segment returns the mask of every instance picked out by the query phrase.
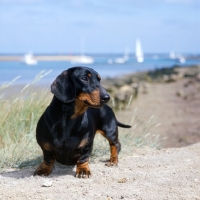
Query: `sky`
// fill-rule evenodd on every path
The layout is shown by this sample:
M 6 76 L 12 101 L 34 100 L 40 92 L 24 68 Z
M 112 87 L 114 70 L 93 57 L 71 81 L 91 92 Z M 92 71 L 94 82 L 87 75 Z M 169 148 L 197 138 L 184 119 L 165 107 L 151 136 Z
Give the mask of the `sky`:
M 61 0 L 57 1 L 53 0 L 0 0 L 0 53 L 25 53 L 29 52 L 36 53 L 59 53 L 63 54 L 84 53 L 121 53 L 128 47 L 131 52 L 135 52 L 135 42 L 137 38 L 140 39 L 144 53 L 167 53 L 173 50 L 178 53 L 189 53 L 200 54 L 200 0 Z

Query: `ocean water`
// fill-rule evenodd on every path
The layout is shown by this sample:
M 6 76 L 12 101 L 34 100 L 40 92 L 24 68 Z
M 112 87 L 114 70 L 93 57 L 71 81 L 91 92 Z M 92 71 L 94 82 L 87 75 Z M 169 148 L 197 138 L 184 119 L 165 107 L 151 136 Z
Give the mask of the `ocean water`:
M 21 62 L 0 62 L 0 85 L 10 82 L 17 77 L 19 78 L 12 84 L 25 84 L 34 82 L 35 79 L 41 79 L 37 80 L 35 84 L 50 85 L 61 72 L 71 67 L 76 66 L 84 66 L 92 68 L 100 74 L 102 78 L 114 77 L 137 72 L 141 71 L 152 70 L 164 67 L 171 67 L 175 65 L 185 66 L 186 65 L 200 64 L 200 60 L 196 59 L 186 59 L 186 63 L 182 64 L 177 60 L 170 59 L 166 56 L 161 56 L 153 57 L 153 56 L 145 58 L 143 63 L 138 63 L 134 57 L 135 56 L 131 56 L 127 62 L 122 64 L 118 64 L 114 62 L 112 64 L 108 64 L 108 60 L 111 59 L 114 61 L 120 55 L 97 55 L 92 57 L 94 58 L 94 64 L 72 64 L 66 61 L 39 61 L 37 65 L 27 65 Z

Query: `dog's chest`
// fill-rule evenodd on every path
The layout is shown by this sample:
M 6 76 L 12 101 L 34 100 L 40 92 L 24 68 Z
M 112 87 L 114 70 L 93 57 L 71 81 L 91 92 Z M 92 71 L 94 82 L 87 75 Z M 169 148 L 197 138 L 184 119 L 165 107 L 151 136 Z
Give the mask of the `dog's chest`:
M 76 119 L 77 120 L 66 121 L 59 123 L 58 126 L 55 131 L 56 132 L 54 135 L 54 144 L 57 150 L 58 149 L 67 149 L 72 150 L 78 148 L 79 148 L 79 146 L 83 146 L 83 142 L 84 144 L 86 140 L 89 141 L 91 137 L 92 138 L 93 138 L 93 134 L 89 128 L 89 122 L 87 116 L 87 114 L 86 114 L 82 116 Z

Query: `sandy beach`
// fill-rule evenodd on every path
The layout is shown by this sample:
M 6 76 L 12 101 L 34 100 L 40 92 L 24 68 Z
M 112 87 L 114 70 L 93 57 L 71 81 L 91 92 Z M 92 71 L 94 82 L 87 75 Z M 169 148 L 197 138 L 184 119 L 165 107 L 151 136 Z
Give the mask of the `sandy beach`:
M 11 199 L 21 200 L 32 199 L 45 199 L 52 200 L 60 198 L 61 199 L 71 199 L 75 200 L 80 199 L 86 200 L 90 199 L 109 200 L 127 199 L 134 200 L 132 199 L 155 200 L 169 199 L 196 200 L 200 199 L 200 143 L 198 144 L 182 148 L 174 148 L 158 150 L 150 149 L 135 149 L 132 154 L 132 156 L 122 157 L 120 156 L 118 167 L 106 167 L 105 162 L 106 158 L 103 158 L 97 163 L 90 164 L 92 172 L 92 177 L 89 179 L 79 179 L 74 177 L 74 168 L 58 165 L 55 166 L 52 173 L 49 177 L 33 177 L 34 168 L 25 169 L 17 171 L 11 171 L 6 173 L 0 174 L 0 199 L 4 200 Z
M 152 130 L 153 134 L 159 134 L 159 141 L 162 147 L 166 148 L 173 147 L 181 147 L 189 145 L 200 142 L 200 123 L 199 125 L 200 117 L 200 98 L 199 89 L 200 83 L 197 83 L 197 85 L 191 85 L 186 88 L 184 85 L 189 81 L 185 80 L 179 80 L 181 81 L 165 84 L 166 83 L 154 84 L 150 84 L 148 90 L 148 94 L 140 93 L 137 99 L 133 101 L 132 108 L 118 114 L 118 118 L 122 119 L 127 118 L 131 119 L 133 115 L 134 111 L 137 107 L 138 113 L 138 121 L 147 120 L 153 116 L 156 123 L 161 125 Z M 179 96 L 181 92 L 186 96 Z
M 140 90 L 137 98 L 133 100 L 132 104 L 124 110 L 116 112 L 119 120 L 127 123 L 131 121 L 136 109 L 138 110 L 137 119 L 133 124 L 132 131 L 134 131 L 134 125 L 145 119 L 147 120 L 153 117 L 156 124 L 160 124 L 154 129 L 150 133 L 159 135 L 158 142 L 160 145 L 160 149 L 155 149 L 148 147 L 139 148 L 133 147 L 128 155 L 121 154 L 119 157 L 119 163 L 118 167 L 106 167 L 105 162 L 108 158 L 104 156 L 97 161 L 90 164 L 92 173 L 91 179 L 79 179 L 74 177 L 74 166 L 67 167 L 62 165 L 56 164 L 50 177 L 33 177 L 32 175 L 36 167 L 31 167 L 19 170 L 13 169 L 9 169 L 0 175 L 0 199 L 4 200 L 11 199 L 59 199 L 103 199 L 107 200 L 116 199 L 148 199 L 183 199 L 187 200 L 200 199 L 200 128 L 199 124 L 200 118 L 200 97 L 199 92 L 200 86 L 200 82 L 193 78 L 183 78 L 177 81 L 166 83 L 149 83 L 146 91 Z M 127 147 L 122 146 L 122 150 Z

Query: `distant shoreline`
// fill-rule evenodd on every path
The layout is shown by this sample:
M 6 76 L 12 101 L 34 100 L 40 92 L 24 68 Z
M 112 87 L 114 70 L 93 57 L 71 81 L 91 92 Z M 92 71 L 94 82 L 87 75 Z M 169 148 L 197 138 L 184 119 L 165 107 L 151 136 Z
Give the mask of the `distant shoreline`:
M 35 59 L 39 61 L 69 61 L 77 59 L 79 59 L 81 56 L 64 55 L 37 55 L 33 57 L 35 58 Z M 2 56 L 1 54 L 0 59 L 0 61 L 22 61 L 24 56 L 14 55 L 4 55 Z
M 81 58 L 81 55 L 58 55 L 54 54 L 53 56 L 53 54 L 47 55 L 49 54 L 45 55 L 45 54 L 43 55 L 34 55 L 34 58 L 38 61 L 71 61 L 76 60 Z M 3 61 L 23 61 L 24 55 L 0 55 L 0 62 Z M 200 60 L 200 55 L 196 54 L 198 55 L 188 55 L 184 57 L 187 59 L 191 59 Z M 147 58 L 148 57 L 151 55 L 147 54 Z

